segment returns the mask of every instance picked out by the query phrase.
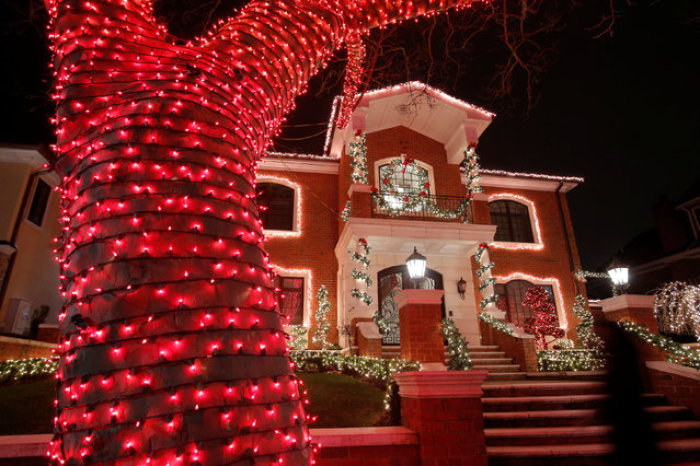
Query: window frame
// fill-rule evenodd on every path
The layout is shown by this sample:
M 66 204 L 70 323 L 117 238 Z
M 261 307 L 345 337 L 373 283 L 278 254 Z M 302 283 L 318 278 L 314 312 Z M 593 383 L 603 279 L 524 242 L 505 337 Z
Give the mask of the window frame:
M 262 184 L 274 184 L 284 186 L 292 189 L 294 195 L 292 207 L 292 230 L 283 230 L 267 229 L 263 227 L 264 235 L 270 238 L 277 237 L 300 237 L 302 232 L 301 227 L 302 214 L 301 207 L 301 189 L 300 185 L 289 180 L 272 176 L 264 175 L 258 175 L 256 182 L 256 192 Z
M 553 293 L 553 302 L 555 306 L 560 327 L 566 331 L 569 327 L 569 323 L 567 318 L 562 288 L 559 279 L 552 277 L 543 278 L 517 272 L 504 277 L 505 276 L 493 276 L 496 280 L 496 284 L 504 285 L 511 281 L 517 280 L 521 280 L 529 282 L 536 286 L 551 286 Z
M 54 185 L 48 181 L 39 177 L 37 177 L 32 188 L 31 202 L 28 203 L 24 216 L 24 220 L 36 228 L 43 229 L 47 213 L 50 207 L 50 204 L 52 197 Z M 29 218 L 36 199 L 37 192 L 41 182 L 48 188 L 48 192 L 38 224 Z
M 310 315 L 312 307 L 311 298 L 311 290 L 313 289 L 312 274 L 311 269 L 295 269 L 282 267 L 272 264 L 271 267 L 275 274 L 281 278 L 303 278 L 304 282 L 304 290 L 302 299 L 303 305 L 303 311 L 302 326 L 310 329 L 311 321 L 311 317 Z
M 541 228 L 540 226 L 535 203 L 529 199 L 521 196 L 509 193 L 489 194 L 487 201 L 487 205 L 497 201 L 512 201 L 527 207 L 530 224 L 530 228 L 532 232 L 533 242 L 501 241 L 494 241 L 490 245 L 498 249 L 525 249 L 540 250 L 544 248 L 544 244 L 542 240 Z M 489 212 L 490 215 L 490 207 Z
M 379 175 L 380 167 L 384 165 L 388 165 L 391 162 L 397 159 L 402 159 L 408 154 L 402 153 L 395 157 L 388 157 L 380 159 L 374 162 L 374 175 L 375 185 L 381 193 L 381 180 Z M 432 166 L 418 159 L 414 159 L 416 163 L 427 171 L 428 175 L 428 181 L 430 185 L 426 191 L 429 196 L 436 194 L 435 189 L 436 185 L 435 184 L 434 171 Z

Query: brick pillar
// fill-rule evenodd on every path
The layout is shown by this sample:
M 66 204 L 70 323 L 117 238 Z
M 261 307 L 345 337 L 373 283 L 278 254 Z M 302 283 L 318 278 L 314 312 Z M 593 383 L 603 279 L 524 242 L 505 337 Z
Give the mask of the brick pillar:
M 363 184 L 352 184 L 349 189 L 348 193 L 351 199 L 351 217 L 360 217 L 367 218 L 372 217 L 372 211 L 371 186 Z
M 402 424 L 406 427 L 417 432 L 419 437 L 420 464 L 426 466 L 443 465 L 456 465 L 487 466 L 487 460 L 482 407 L 482 391 L 481 386 L 489 371 L 448 371 L 412 372 L 397 373 L 393 376 L 400 389 Z
M 441 302 L 444 290 L 422 290 L 408 289 L 400 292 L 394 298 L 399 310 L 399 323 L 401 335 L 401 358 L 413 360 L 428 364 L 428 368 L 444 368 L 445 359 L 444 355 L 445 351 L 441 325 L 442 321 L 441 308 Z
M 607 321 L 614 321 L 618 320 L 629 321 L 646 327 L 653 333 L 658 333 L 658 328 L 653 310 L 654 296 L 625 294 L 599 301 L 602 307 L 602 311 Z
M 357 322 L 357 343 L 359 355 L 362 356 L 381 358 L 382 356 L 382 336 L 374 322 Z

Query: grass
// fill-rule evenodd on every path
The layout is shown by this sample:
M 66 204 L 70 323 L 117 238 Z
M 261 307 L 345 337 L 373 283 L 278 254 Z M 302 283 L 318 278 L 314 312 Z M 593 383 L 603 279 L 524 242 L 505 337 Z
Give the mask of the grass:
M 381 421 L 385 411 L 383 405 L 384 392 L 374 386 L 345 375 L 329 373 L 304 373 L 300 374 L 309 392 L 310 405 L 306 408 L 311 414 L 318 416 L 318 421 L 311 427 L 357 427 L 374 425 Z M 0 435 L 40 434 L 52 432 L 53 402 L 55 391 L 55 379 L 48 378 L 7 385 L 0 385 Z
M 310 414 L 318 416 L 318 420 L 311 426 L 316 428 L 329 427 L 359 427 L 377 425 L 385 414 L 384 405 L 384 392 L 374 386 L 343 374 L 325 373 L 301 373 L 300 376 L 309 392 L 308 396 L 310 403 L 306 408 Z

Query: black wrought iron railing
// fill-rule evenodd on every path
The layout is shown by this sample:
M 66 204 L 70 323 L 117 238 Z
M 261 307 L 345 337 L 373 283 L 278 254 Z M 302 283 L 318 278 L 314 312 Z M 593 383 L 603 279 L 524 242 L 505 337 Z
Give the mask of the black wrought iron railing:
M 471 215 L 471 207 L 465 204 L 464 197 L 431 195 L 424 196 L 416 195 L 402 195 L 378 194 L 382 199 L 373 199 L 372 216 L 376 218 L 398 217 L 422 220 L 431 220 L 470 223 Z

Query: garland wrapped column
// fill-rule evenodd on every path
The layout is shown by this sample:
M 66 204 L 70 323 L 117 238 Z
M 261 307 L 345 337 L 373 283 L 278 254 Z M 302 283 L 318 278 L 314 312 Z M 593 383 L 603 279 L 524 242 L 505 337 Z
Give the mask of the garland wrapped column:
M 309 80 L 344 41 L 373 27 L 470 3 L 456 0 L 403 2 L 375 1 L 286 0 L 250 2 L 236 17 L 220 23 L 205 38 L 180 46 L 155 20 L 148 0 L 48 0 L 55 75 L 57 172 L 62 176 L 62 234 L 57 252 L 61 265 L 61 289 L 65 302 L 62 312 L 55 437 L 48 452 L 53 462 L 73 464 L 309 464 L 311 453 L 306 417 L 288 355 L 282 317 L 276 311 L 274 287 L 255 200 L 255 166 Z

